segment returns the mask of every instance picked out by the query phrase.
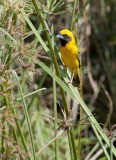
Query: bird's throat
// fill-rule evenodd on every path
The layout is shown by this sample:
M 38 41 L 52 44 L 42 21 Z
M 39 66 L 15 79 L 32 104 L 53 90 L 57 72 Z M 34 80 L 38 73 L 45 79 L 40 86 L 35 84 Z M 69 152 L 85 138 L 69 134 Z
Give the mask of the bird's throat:
M 65 40 L 61 39 L 60 38 L 61 46 L 66 46 L 67 43 L 69 43 Z

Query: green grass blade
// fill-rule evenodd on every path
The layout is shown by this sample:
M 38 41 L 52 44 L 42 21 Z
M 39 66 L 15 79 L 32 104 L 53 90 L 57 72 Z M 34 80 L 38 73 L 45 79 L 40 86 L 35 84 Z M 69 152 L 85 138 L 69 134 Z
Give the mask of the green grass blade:
M 32 23 L 25 12 L 22 10 L 21 11 L 21 12 L 25 19 L 28 24 L 32 30 L 39 41 L 45 51 L 48 52 L 49 50 L 49 49 L 46 44 L 41 37 L 39 33 L 33 25 Z
M 6 31 L 4 29 L 0 27 L 0 31 L 2 32 L 10 38 L 15 44 L 16 45 L 18 45 L 16 40 Z
M 10 45 L 11 47 L 15 46 L 16 48 L 16 43 L 13 43 L 13 42 L 9 40 L 3 39 L 0 38 L 0 42 L 1 44 Z M 18 45 L 17 44 L 17 46 L 18 46 Z
M 17 86 L 18 85 L 22 100 L 22 101 L 24 108 L 25 118 L 26 116 L 29 131 L 31 143 L 32 147 L 33 155 L 34 160 L 36 160 L 35 151 L 34 143 L 32 130 L 31 127 L 30 121 L 28 113 L 26 104 L 25 99 L 23 96 L 23 92 L 18 78 L 17 73 L 13 70 L 10 71 L 13 73 L 13 74 L 17 82 Z
M 42 89 L 35 90 L 35 91 L 25 95 L 22 96 L 25 98 L 26 98 L 33 95 L 34 94 L 35 94 L 42 91 L 46 89 L 47 88 L 40 88 Z M 14 103 L 17 101 L 23 100 L 21 99 L 23 98 L 19 98 L 15 100 Z

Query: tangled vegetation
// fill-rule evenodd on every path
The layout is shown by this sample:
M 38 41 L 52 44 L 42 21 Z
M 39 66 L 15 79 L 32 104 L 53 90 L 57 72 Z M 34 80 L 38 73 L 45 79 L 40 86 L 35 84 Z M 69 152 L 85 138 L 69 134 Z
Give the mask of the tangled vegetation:
M 98 1 L 84 0 L 24 0 L 0 0 L 0 131 L 0 159 L 5 160 L 50 160 L 54 159 L 57 160 L 111 160 L 116 159 L 115 139 L 116 135 L 116 118 L 115 114 L 116 110 L 116 102 L 115 98 L 116 92 L 116 20 L 116 0 L 105 0 Z M 77 43 L 80 48 L 81 58 L 81 84 L 79 89 L 70 84 L 68 87 L 67 83 L 70 78 L 70 71 L 65 68 L 62 64 L 58 47 L 59 43 L 55 36 L 62 28 L 68 28 L 74 33 Z

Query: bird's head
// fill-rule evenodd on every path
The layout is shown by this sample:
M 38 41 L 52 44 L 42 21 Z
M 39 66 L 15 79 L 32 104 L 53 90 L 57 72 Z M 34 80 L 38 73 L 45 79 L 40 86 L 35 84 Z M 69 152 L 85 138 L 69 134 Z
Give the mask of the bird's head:
M 61 45 L 64 46 L 68 43 L 76 44 L 75 43 L 75 39 L 73 34 L 70 30 L 66 29 L 64 29 L 60 31 L 56 36 L 56 37 L 60 39 Z

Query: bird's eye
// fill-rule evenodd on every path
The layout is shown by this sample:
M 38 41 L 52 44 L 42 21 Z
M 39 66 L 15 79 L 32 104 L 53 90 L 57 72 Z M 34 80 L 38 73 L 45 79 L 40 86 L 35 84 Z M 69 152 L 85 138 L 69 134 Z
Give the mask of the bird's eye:
M 64 36 L 67 36 L 67 34 L 64 34 Z

